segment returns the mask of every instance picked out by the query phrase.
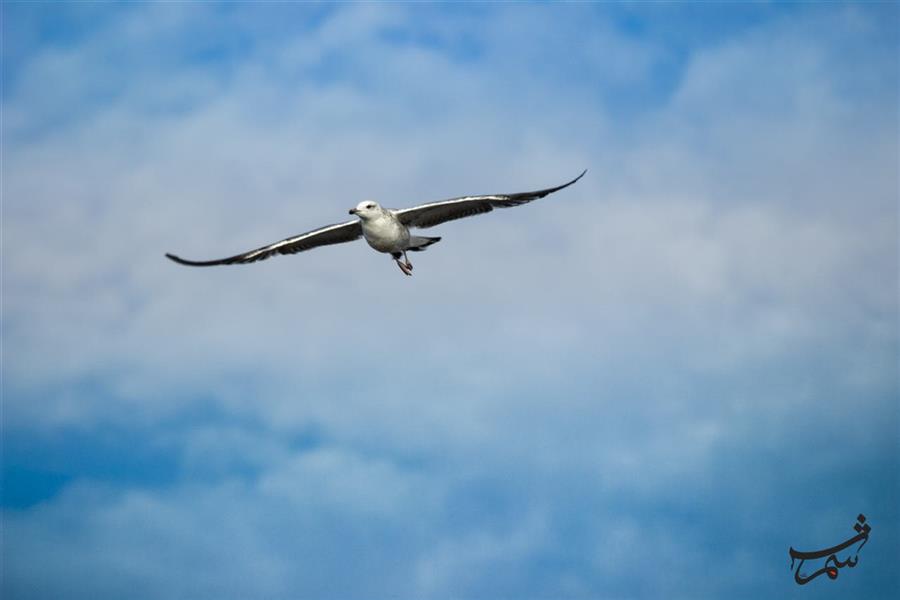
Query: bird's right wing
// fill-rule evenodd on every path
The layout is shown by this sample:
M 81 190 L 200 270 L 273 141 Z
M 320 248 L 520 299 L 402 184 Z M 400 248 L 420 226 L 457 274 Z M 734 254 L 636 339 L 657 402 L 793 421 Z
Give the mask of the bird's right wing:
M 207 261 L 194 261 L 186 260 L 172 254 L 165 254 L 168 258 L 182 265 L 195 266 L 210 266 L 228 264 L 250 263 L 266 259 L 276 254 L 292 254 L 308 250 L 316 247 L 353 241 L 361 237 L 362 233 L 360 221 L 356 220 L 327 226 L 294 236 L 272 244 L 247 252 L 226 258 Z
M 503 194 L 468 196 L 428 203 L 409 208 L 393 211 L 401 223 L 409 227 L 428 228 L 449 221 L 490 212 L 495 208 L 504 208 L 518 206 L 546 196 L 572 185 L 587 173 L 586 169 L 575 178 L 564 184 L 555 187 L 534 191 L 509 194 Z

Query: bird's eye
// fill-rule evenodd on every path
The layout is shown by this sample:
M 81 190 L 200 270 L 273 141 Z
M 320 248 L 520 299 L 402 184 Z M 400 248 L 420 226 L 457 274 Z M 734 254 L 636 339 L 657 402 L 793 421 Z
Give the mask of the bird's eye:
M 375 208 L 375 205 L 373 204 L 368 204 L 366 208 L 371 209 Z

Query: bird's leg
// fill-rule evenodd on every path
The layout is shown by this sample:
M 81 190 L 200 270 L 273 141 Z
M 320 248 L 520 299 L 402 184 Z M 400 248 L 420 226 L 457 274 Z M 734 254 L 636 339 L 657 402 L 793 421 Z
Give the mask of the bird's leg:
M 406 254 L 406 251 L 403 251 L 403 256 L 405 263 L 406 268 L 410 271 L 414 270 L 413 269 L 413 265 L 409 260 Z
M 409 267 L 405 264 L 398 258 L 395 259 L 395 260 L 398 266 L 405 275 L 410 276 L 412 275 L 411 266 Z

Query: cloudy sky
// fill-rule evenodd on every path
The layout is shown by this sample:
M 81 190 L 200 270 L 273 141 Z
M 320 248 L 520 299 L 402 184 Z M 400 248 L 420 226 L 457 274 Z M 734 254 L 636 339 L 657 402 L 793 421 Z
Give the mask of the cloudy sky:
M 341 4 L 5 4 L 2 8 L 2 438 L 3 598 L 352 599 L 889 597 L 900 589 L 900 426 L 898 422 L 898 4 Z M 398 207 L 465 194 L 524 191 L 563 183 L 587 168 L 589 173 L 573 187 L 533 204 L 431 229 L 444 240 L 416 257 L 414 278 L 360 242 L 245 266 L 190 270 L 163 259 L 165 251 L 196 259 L 219 258 L 341 219 L 363 198 Z M 800 587 L 794 582 L 787 549 L 816 550 L 845 541 L 859 512 L 867 516 L 873 532 L 856 568 Z

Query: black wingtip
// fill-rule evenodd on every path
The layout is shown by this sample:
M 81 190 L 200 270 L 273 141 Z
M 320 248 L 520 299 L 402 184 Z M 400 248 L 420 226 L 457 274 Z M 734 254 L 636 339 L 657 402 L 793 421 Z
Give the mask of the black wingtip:
M 191 266 L 206 266 L 201 263 L 193 261 L 189 261 L 181 258 L 175 255 L 166 252 L 165 256 L 172 261 L 182 265 Z
M 578 181 L 587 173 L 587 169 L 585 169 L 576 177 L 572 180 L 558 187 L 554 191 L 560 190 L 572 185 Z
M 542 198 L 548 195 L 556 192 L 568 187 L 572 185 L 582 178 L 587 172 L 587 168 L 582 173 L 572 180 L 564 184 L 551 188 L 546 189 L 539 192 L 535 192 L 538 198 Z

